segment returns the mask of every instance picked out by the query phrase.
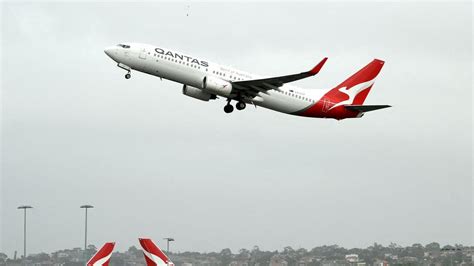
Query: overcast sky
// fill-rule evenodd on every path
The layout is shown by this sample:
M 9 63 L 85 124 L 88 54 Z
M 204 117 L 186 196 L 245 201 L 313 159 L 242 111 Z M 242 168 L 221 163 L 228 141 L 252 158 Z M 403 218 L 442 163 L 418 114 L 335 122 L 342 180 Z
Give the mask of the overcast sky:
M 89 214 L 89 242 L 98 246 L 107 241 L 116 241 L 118 251 L 138 244 L 137 237 L 149 236 L 163 246 L 163 237 L 174 236 L 173 251 L 218 251 L 229 246 L 233 251 L 258 245 L 262 249 L 273 250 L 288 246 L 309 248 L 325 244 L 336 244 L 346 247 L 366 247 L 376 242 L 386 245 L 393 242 L 403 245 L 432 242 L 472 244 L 472 3 L 259 3 L 182 3 L 124 3 L 26 4 L 2 3 L 1 77 L 2 107 L 1 251 L 12 257 L 15 250 L 22 252 L 22 213 L 15 208 L 23 203 L 34 206 L 28 217 L 28 254 L 83 246 L 84 214 L 79 206 L 86 203 L 96 206 Z M 260 108 L 225 114 L 223 99 L 207 103 L 181 95 L 181 84 L 134 72 L 130 80 L 124 80 L 124 73 L 103 53 L 104 47 L 127 41 L 158 45 L 261 75 L 283 75 L 307 70 L 327 55 L 329 60 L 318 76 L 294 83 L 305 88 L 328 88 L 337 84 L 375 58 L 384 59 L 386 63 L 367 99 L 366 104 L 390 104 L 394 107 L 367 114 L 362 118 L 342 121 L 295 117 Z

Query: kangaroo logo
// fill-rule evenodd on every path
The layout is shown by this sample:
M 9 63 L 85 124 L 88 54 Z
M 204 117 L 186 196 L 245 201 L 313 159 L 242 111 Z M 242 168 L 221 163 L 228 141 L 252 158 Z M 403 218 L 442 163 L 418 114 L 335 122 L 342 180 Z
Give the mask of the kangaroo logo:
M 346 88 L 348 87 L 342 87 L 337 90 L 340 92 L 345 94 L 350 98 L 348 99 L 337 103 L 330 108 L 329 107 L 328 111 L 339 106 L 350 104 L 352 104 L 355 98 L 358 94 L 366 89 L 370 88 L 374 83 L 376 79 L 372 79 L 372 80 L 362 83 L 356 85 L 348 89 Z

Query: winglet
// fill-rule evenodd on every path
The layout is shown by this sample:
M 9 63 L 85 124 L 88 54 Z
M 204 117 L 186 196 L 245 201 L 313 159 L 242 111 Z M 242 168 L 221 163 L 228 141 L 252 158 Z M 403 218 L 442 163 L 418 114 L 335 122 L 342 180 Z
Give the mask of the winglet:
M 312 75 L 314 75 L 318 73 L 321 69 L 327 60 L 328 58 L 326 57 L 312 69 L 308 72 Z
M 104 246 L 87 262 L 86 266 L 108 266 L 109 264 L 111 255 L 114 248 L 115 244 L 114 242 L 108 242 L 104 244 Z

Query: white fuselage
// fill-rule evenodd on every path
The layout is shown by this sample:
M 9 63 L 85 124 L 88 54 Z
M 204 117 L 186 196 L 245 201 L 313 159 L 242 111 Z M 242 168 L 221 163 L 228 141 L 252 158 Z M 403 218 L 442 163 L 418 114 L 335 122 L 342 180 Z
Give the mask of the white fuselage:
M 252 74 L 229 67 L 206 61 L 164 48 L 145 44 L 125 43 L 127 47 L 117 46 L 107 48 L 105 51 L 112 59 L 121 65 L 145 73 L 197 88 L 203 88 L 203 81 L 204 77 L 211 76 L 231 82 L 258 79 L 263 77 Z M 261 92 L 255 97 L 250 102 L 256 105 L 284 113 L 293 114 L 309 107 L 322 98 L 322 96 L 329 90 L 313 90 L 303 89 L 289 85 L 284 85 L 277 90 L 270 90 L 266 92 Z

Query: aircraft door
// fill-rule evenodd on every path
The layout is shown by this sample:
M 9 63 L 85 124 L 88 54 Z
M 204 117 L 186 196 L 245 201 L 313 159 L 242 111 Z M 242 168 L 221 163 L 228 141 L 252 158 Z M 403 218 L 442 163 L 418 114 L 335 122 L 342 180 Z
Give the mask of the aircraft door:
M 145 60 L 147 55 L 147 53 L 145 49 L 142 49 L 139 54 L 139 58 Z

